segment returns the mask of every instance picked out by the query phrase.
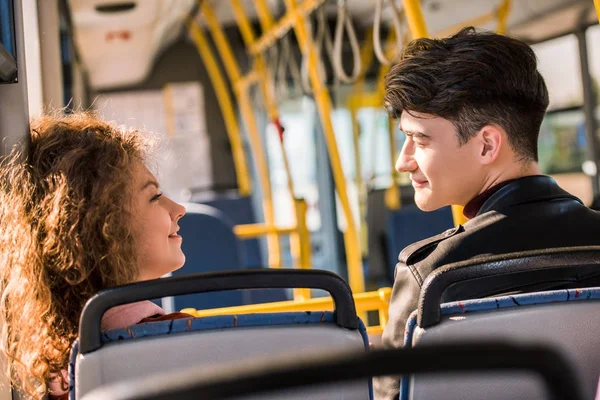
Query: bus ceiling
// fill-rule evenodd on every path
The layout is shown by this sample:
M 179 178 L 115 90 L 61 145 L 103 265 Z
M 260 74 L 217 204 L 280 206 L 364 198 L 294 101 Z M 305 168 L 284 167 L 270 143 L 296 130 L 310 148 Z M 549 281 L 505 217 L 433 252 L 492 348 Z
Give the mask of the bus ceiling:
M 197 0 L 155 0 L 133 1 L 96 0 L 67 0 L 72 17 L 75 42 L 89 75 L 91 87 L 96 90 L 104 90 L 138 84 L 147 77 L 158 54 L 172 43 L 181 35 L 185 19 L 191 14 L 197 5 Z M 593 3 L 589 0 L 531 0 L 512 2 L 510 14 L 507 21 L 507 33 L 530 43 L 535 43 L 580 30 L 597 22 Z M 432 0 L 423 4 L 423 13 L 430 33 L 433 37 L 447 34 L 456 26 L 467 24 L 483 15 L 495 12 L 501 1 L 447 0 Z M 344 4 L 359 35 L 373 26 L 377 1 L 345 0 Z M 209 1 L 219 22 L 225 27 L 237 24 L 229 1 Z M 278 19 L 285 14 L 285 8 L 279 1 L 269 0 L 268 4 L 273 15 Z M 338 15 L 338 2 L 326 1 L 324 7 L 328 19 L 334 20 Z M 247 15 L 251 20 L 258 22 L 257 11 L 251 2 L 243 2 Z M 391 28 L 393 22 L 387 9 L 391 6 L 385 1 L 381 24 Z M 495 30 L 496 21 L 491 17 L 488 22 L 480 25 L 481 28 Z M 396 2 L 400 8 L 402 2 Z

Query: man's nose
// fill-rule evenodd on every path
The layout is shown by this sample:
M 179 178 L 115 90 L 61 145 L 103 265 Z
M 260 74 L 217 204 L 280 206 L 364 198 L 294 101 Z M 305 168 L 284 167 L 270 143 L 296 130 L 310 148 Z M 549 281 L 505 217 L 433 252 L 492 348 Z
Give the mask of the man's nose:
M 414 153 L 413 144 L 408 142 L 411 142 L 410 138 L 407 138 L 403 146 L 400 154 L 396 163 L 395 167 L 398 172 L 411 172 L 417 170 L 417 164 L 413 157 Z

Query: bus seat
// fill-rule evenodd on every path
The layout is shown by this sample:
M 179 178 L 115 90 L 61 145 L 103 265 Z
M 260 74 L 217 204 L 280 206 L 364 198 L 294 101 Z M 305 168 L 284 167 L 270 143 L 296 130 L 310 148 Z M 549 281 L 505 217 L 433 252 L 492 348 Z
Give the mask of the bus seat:
M 289 354 L 290 358 L 304 351 L 355 350 L 368 350 L 367 333 L 363 323 L 359 321 L 359 329 L 354 331 L 341 328 L 335 324 L 335 315 L 330 312 L 298 312 L 294 313 L 277 313 L 180 319 L 171 321 L 151 322 L 105 332 L 102 336 L 102 348 L 90 354 L 79 356 L 76 347 L 72 354 L 74 399 L 79 399 L 94 388 L 121 381 L 143 377 L 155 373 L 201 365 L 211 368 L 252 359 L 257 360 L 268 356 Z M 368 399 L 370 395 L 369 381 L 332 386 L 317 394 L 319 399 Z M 297 399 L 316 398 L 304 391 L 291 397 Z
M 439 324 L 428 328 L 416 327 L 416 312 L 407 323 L 407 345 L 430 345 L 460 340 L 465 342 L 482 340 L 507 339 L 521 344 L 544 343 L 560 349 L 571 362 L 580 378 L 586 398 L 594 399 L 600 373 L 600 344 L 597 337 L 597 328 L 600 324 L 600 288 L 569 289 L 448 303 L 441 305 L 442 318 Z M 540 391 L 539 377 L 532 376 L 525 378 L 509 374 L 494 376 L 474 376 L 468 377 L 448 376 L 443 379 L 426 376 L 413 376 L 410 386 L 411 399 L 443 398 L 448 399 L 526 399 L 543 398 L 548 395 Z
M 81 316 L 78 340 L 72 349 L 70 373 L 71 399 L 78 399 L 94 388 L 112 383 L 176 369 L 203 365 L 211 367 L 280 354 L 301 354 L 306 351 L 318 351 L 350 349 L 368 351 L 368 337 L 364 326 L 357 316 L 351 290 L 343 279 L 327 271 L 310 270 L 258 269 L 188 275 L 135 283 L 102 291 L 87 302 Z M 145 323 L 106 332 L 100 331 L 102 315 L 111 307 L 156 297 L 229 290 L 276 288 L 285 287 L 318 289 L 330 292 L 335 304 L 335 312 L 312 312 L 272 313 L 183 319 Z M 358 387 L 354 384 L 347 387 L 349 398 L 370 398 L 370 381 L 365 380 Z M 326 392 L 340 394 L 340 388 Z M 356 397 L 357 389 L 363 397 Z
M 230 193 L 217 195 L 208 197 L 205 193 L 201 193 L 192 195 L 191 202 L 205 205 L 216 208 L 226 215 L 231 222 L 235 225 L 257 223 L 251 197 L 247 196 L 241 196 Z M 259 268 L 264 266 L 265 262 L 262 257 L 258 239 L 250 239 L 242 241 L 242 246 L 244 253 L 244 266 L 247 268 Z
M 251 197 L 228 193 L 216 195 L 208 195 L 205 193 L 198 193 L 191 196 L 192 203 L 185 204 L 188 210 L 197 208 L 194 206 L 199 205 L 211 207 L 219 211 L 221 215 L 231 227 L 233 234 L 233 226 L 243 224 L 251 224 L 257 222 L 254 211 Z M 237 245 L 241 252 L 241 268 L 262 268 L 266 266 L 262 256 L 258 239 L 252 239 L 240 240 L 236 237 Z M 242 298 L 242 302 L 236 304 L 253 304 L 280 301 L 291 300 L 285 290 L 272 290 L 264 291 L 256 290 L 258 291 L 246 292 L 241 293 Z M 199 308 L 189 304 L 177 309 L 189 307 L 194 308 Z M 186 216 L 179 221 L 185 222 Z M 187 258 L 186 248 L 183 248 Z M 226 304 L 225 306 L 234 304 Z M 232 269 L 232 267 L 225 269 Z M 221 306 L 214 306 L 213 308 Z
M 430 345 L 448 341 L 473 341 L 501 339 L 521 344 L 538 343 L 556 348 L 572 363 L 586 398 L 594 399 L 600 372 L 600 347 L 595 332 L 600 323 L 600 287 L 575 288 L 571 285 L 596 282 L 600 263 L 600 247 L 590 246 L 577 248 L 551 249 L 487 257 L 485 262 L 472 260 L 445 266 L 433 272 L 425 281 L 420 294 L 418 311 L 413 312 L 406 325 L 405 347 Z M 471 376 L 467 379 L 451 374 L 442 379 L 425 376 L 413 376 L 401 382 L 401 399 L 420 399 L 433 398 L 462 399 L 519 399 L 544 397 L 534 376 L 516 378 L 515 374 Z M 447 290 L 457 284 L 474 284 L 476 291 L 488 282 L 505 283 L 511 276 L 517 287 L 526 288 L 527 271 L 535 278 L 535 285 L 546 288 L 542 290 L 484 298 L 474 298 L 440 304 Z M 566 288 L 555 290 L 547 289 L 551 284 Z
M 453 220 L 451 208 L 448 206 L 434 211 L 428 212 L 421 211 L 417 206 L 413 204 L 403 206 L 397 210 L 389 211 L 387 231 L 388 233 L 388 240 L 387 240 L 389 252 L 388 257 L 389 275 L 393 279 L 395 267 L 397 262 L 399 253 L 407 246 L 413 243 L 441 233 L 453 227 Z
M 179 222 L 180 229 L 179 233 L 183 237 L 182 250 L 186 257 L 185 266 L 171 274 L 175 276 L 204 272 L 244 269 L 243 246 L 233 230 L 234 224 L 226 214 L 213 207 L 201 204 L 185 203 L 186 214 Z M 280 289 L 274 290 L 238 291 L 205 293 L 179 296 L 174 299 L 175 310 L 180 310 L 185 308 L 206 309 L 241 305 L 272 301 L 287 300 L 284 290 Z

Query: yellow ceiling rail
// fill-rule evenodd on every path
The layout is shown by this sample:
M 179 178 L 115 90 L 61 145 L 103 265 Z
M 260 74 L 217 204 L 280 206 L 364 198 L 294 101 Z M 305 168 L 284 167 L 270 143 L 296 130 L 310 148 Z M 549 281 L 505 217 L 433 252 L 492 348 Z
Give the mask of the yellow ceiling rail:
M 318 56 L 309 36 L 307 30 L 305 16 L 300 10 L 295 0 L 285 0 L 287 13 L 294 16 L 293 27 L 302 52 L 308 55 L 309 76 L 323 128 L 333 174 L 335 185 L 347 224 L 344 236 L 349 282 L 354 293 L 364 292 L 365 287 L 359 238 L 348 197 L 345 179 L 331 119 L 332 107 L 331 99 L 327 89 L 319 77 L 318 66 Z
M 231 144 L 233 158 L 239 189 L 240 195 L 247 196 L 251 194 L 252 189 L 245 152 L 243 148 L 239 126 L 237 122 L 232 100 L 221 72 L 215 60 L 213 52 L 199 26 L 191 19 L 186 22 L 189 33 L 196 46 L 206 68 L 214 89 L 216 93 L 218 102 L 222 112 L 225 125 L 229 140 Z
M 255 42 L 252 46 L 249 47 L 249 50 L 252 55 L 257 55 L 262 53 L 289 32 L 296 22 L 296 17 L 295 12 L 290 12 L 288 11 L 280 20 L 259 38 Z M 302 4 L 297 7 L 297 12 L 304 16 L 308 16 L 309 15 L 327 0 L 304 0 Z M 258 14 L 261 17 L 260 11 Z
M 191 308 L 187 308 L 180 311 L 198 317 L 208 317 L 224 315 L 235 315 L 259 313 L 291 312 L 320 311 L 330 311 L 334 310 L 334 304 L 332 298 L 328 297 L 317 298 L 300 301 L 290 301 L 278 302 L 232 307 L 198 310 Z M 388 317 L 388 310 L 391 293 L 391 288 L 382 288 L 376 291 L 355 294 L 354 299 L 357 313 L 363 313 L 369 311 L 379 311 L 379 324 L 368 328 L 369 334 L 380 334 L 387 323 Z M 367 324 L 367 320 L 362 321 Z
M 208 25 L 211 35 L 220 55 L 227 73 L 238 98 L 238 104 L 249 137 L 257 172 L 262 190 L 264 218 L 267 225 L 274 225 L 275 221 L 269 173 L 263 146 L 248 91 L 239 89 L 239 83 L 243 77 L 234 55 L 220 24 L 208 2 L 202 2 L 201 7 L 202 14 Z M 281 253 L 279 240 L 277 234 L 268 234 L 267 239 L 269 254 L 268 263 L 270 267 L 277 268 L 281 266 Z M 201 32 L 199 26 L 197 30 Z
M 296 230 L 290 233 L 290 249 L 292 257 L 293 267 L 310 268 L 311 264 L 310 255 L 310 232 L 305 228 L 306 208 L 298 209 L 302 206 L 302 201 L 295 198 L 295 192 L 289 164 L 289 160 L 284 145 L 284 134 L 280 119 L 274 92 L 274 86 L 263 53 L 254 55 L 255 66 L 259 79 L 260 87 L 269 119 L 278 131 L 280 148 L 286 177 L 288 193 L 293 200 L 292 205 L 293 209 L 294 223 Z M 231 0 L 231 4 L 246 47 L 250 47 L 256 44 L 255 34 L 248 18 L 239 0 Z M 268 30 L 272 28 L 274 22 L 266 2 L 261 0 L 255 0 L 255 4 L 262 28 Z M 310 299 L 310 291 L 306 289 L 294 289 L 294 299 Z

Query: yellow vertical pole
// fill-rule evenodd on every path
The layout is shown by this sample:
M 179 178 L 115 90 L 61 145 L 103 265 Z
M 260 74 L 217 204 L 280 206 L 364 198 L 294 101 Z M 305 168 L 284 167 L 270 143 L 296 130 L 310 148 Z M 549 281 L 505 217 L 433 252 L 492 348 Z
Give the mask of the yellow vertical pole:
M 398 183 L 399 172 L 395 169 L 396 152 L 395 121 L 388 116 L 388 135 L 390 155 L 392 162 L 391 177 L 392 181 L 390 187 L 385 190 L 384 201 L 387 209 L 392 210 L 399 210 L 401 206 L 400 195 L 400 191 Z
M 233 103 L 226 84 L 209 45 L 197 24 L 192 21 L 187 21 L 188 29 L 201 57 L 209 75 L 210 80 L 217 95 L 217 99 L 222 113 L 228 136 L 232 149 L 234 165 L 237 177 L 240 195 L 247 196 L 251 194 L 251 182 L 249 177 L 248 166 L 241 139 L 240 130 L 234 110 Z
M 360 222 L 357 228 L 359 234 L 362 258 L 367 255 L 368 242 L 367 231 L 367 223 L 366 219 L 367 213 L 366 207 L 367 195 L 362 176 L 362 165 L 360 153 L 360 126 L 357 115 L 358 111 L 357 107 L 351 107 L 349 111 L 350 111 L 353 135 L 353 143 L 355 171 L 355 183 L 357 192 L 357 196 L 359 208 L 359 214 Z
M 310 269 L 311 263 L 311 252 L 310 233 L 307 227 L 306 222 L 307 205 L 305 199 L 294 199 L 297 225 L 297 232 L 295 236 L 290 238 L 290 244 L 293 249 L 292 253 L 293 255 L 297 254 L 298 256 L 297 264 L 299 268 L 306 269 Z M 306 300 L 311 298 L 311 289 L 301 288 L 299 289 L 294 289 L 294 300 Z
M 599 22 L 600 22 L 600 0 L 594 0 L 594 3 L 595 7 Z
M 296 0 L 285 0 L 286 7 L 289 12 L 295 13 L 295 19 L 294 30 L 303 53 L 308 55 L 309 76 L 317 105 L 326 141 L 335 184 L 342 208 L 347 221 L 347 228 L 344 233 L 344 237 L 348 270 L 349 283 L 354 293 L 364 292 L 365 286 L 359 240 L 354 219 L 348 197 L 345 181 L 331 119 L 332 106 L 330 97 L 326 87 L 320 79 L 317 67 L 318 57 L 315 47 L 311 43 L 307 30 L 305 17 L 297 11 Z
M 255 56 L 255 66 L 260 77 L 260 86 L 268 116 L 270 120 L 279 122 L 279 115 L 274 95 L 273 86 L 263 55 Z M 245 44 L 249 47 L 253 45 L 256 40 L 254 31 L 243 8 L 239 0 L 231 0 L 232 8 Z M 290 234 L 290 249 L 292 256 L 293 267 L 310 268 L 310 260 L 302 260 L 301 253 L 301 243 L 304 241 L 310 241 L 309 232 L 306 232 L 306 237 L 302 237 L 299 231 Z M 297 219 L 301 215 L 297 209 L 298 204 L 295 199 L 295 193 L 287 155 L 283 142 L 282 137 L 280 137 L 280 146 L 286 177 L 288 190 L 292 200 L 293 214 L 295 219 L 294 224 L 296 227 L 301 222 Z M 267 30 L 272 27 L 273 21 L 267 5 L 259 1 L 255 3 L 263 30 Z M 294 299 L 306 299 L 310 298 L 310 291 L 303 289 L 296 289 L 294 292 Z M 276 128 L 281 129 L 281 125 Z
M 420 4 L 419 0 L 402 0 L 408 25 L 413 38 L 414 39 L 425 37 L 429 36 L 425 23 Z
M 274 215 L 270 180 L 268 168 L 255 117 L 247 90 L 240 90 L 238 84 L 242 76 L 231 48 L 208 2 L 204 2 L 201 9 L 210 29 L 214 42 L 218 49 L 228 75 L 236 93 L 242 117 L 245 123 L 253 153 L 262 190 L 263 200 L 263 208 L 265 221 L 269 226 L 274 226 Z M 269 253 L 269 266 L 273 268 L 281 267 L 279 236 L 271 233 L 267 238 Z M 196 38 L 200 37 L 202 41 L 207 42 L 202 31 L 196 22 L 192 22 Z
M 511 4 L 511 0 L 504 0 L 497 10 L 498 24 L 497 32 L 504 35 L 506 33 L 507 19 L 510 9 Z M 594 0 L 597 1 L 599 0 Z

